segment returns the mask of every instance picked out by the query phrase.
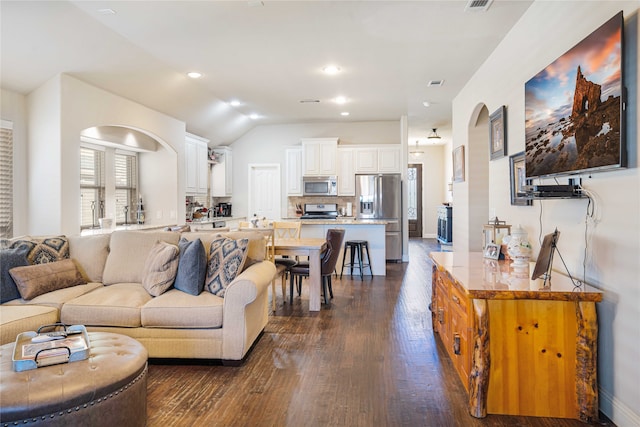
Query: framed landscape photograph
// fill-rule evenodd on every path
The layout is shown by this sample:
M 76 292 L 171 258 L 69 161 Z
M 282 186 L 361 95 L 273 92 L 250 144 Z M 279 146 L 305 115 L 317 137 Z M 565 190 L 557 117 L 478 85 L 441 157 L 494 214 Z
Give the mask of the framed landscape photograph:
M 490 116 L 490 159 L 492 160 L 504 157 L 507 153 L 506 126 L 506 106 L 502 106 Z
M 464 162 L 465 164 L 464 151 L 464 146 L 459 146 L 453 150 L 453 182 L 465 182 L 465 169 Z
M 510 179 L 511 201 L 511 205 L 528 206 L 532 205 L 532 201 L 526 197 L 526 191 L 525 187 L 527 183 L 525 165 L 526 167 L 525 158 L 525 152 L 521 152 L 509 157 L 510 161 Z

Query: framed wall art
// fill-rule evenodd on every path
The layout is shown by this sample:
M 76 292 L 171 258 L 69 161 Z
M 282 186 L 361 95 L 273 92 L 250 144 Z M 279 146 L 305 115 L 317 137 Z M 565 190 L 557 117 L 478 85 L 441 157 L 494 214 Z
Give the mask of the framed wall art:
M 490 159 L 492 160 L 504 157 L 507 153 L 506 122 L 506 106 L 502 106 L 490 116 Z
M 464 146 L 459 146 L 453 150 L 453 182 L 465 182 L 465 165 L 464 150 Z
M 526 191 L 525 187 L 527 183 L 525 165 L 525 153 L 524 151 L 509 157 L 510 161 L 510 178 L 511 200 L 511 205 L 529 206 L 532 205 L 532 200 L 526 197 Z

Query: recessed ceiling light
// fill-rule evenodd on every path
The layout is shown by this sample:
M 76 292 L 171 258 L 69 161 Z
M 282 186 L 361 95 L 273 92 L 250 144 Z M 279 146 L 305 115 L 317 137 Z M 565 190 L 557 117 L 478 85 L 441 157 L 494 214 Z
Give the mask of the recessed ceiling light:
M 429 101 L 424 101 L 423 104 L 424 107 L 430 107 L 430 105 L 431 105 Z
M 108 8 L 104 8 L 102 9 L 98 9 L 97 12 L 102 15 L 114 15 L 117 13 L 114 9 Z
M 339 104 L 343 104 L 347 102 L 347 101 L 346 97 L 342 96 L 339 96 L 334 99 L 335 104 L 336 103 Z
M 201 77 L 202 77 L 202 73 L 198 72 L 189 72 L 188 71 L 187 76 L 193 79 L 197 79 Z
M 334 65 L 328 65 L 322 68 L 323 72 L 329 75 L 333 75 L 338 74 L 341 70 L 338 66 Z
M 345 111 L 346 112 L 341 112 L 341 115 L 344 116 L 349 116 L 350 113 Z
M 229 102 L 230 105 L 234 107 L 237 107 L 241 105 L 240 101 L 234 99 Z
M 252 113 L 249 117 L 251 118 L 249 119 L 255 120 L 261 117 L 258 114 L 254 113 Z

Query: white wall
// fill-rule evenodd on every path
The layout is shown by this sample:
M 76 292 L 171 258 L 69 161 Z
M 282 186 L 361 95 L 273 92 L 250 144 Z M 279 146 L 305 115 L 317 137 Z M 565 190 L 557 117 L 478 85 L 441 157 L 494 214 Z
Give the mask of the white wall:
M 27 214 L 28 210 L 27 159 L 27 116 L 26 97 L 18 93 L 2 89 L 1 94 L 0 118 L 13 122 L 13 208 L 14 212 L 13 219 L 13 230 L 14 236 L 26 234 L 28 229 L 28 219 Z
M 162 146 L 157 152 L 140 154 L 140 190 L 145 200 L 148 224 L 184 223 L 185 210 L 184 198 L 185 190 L 184 151 L 185 123 L 66 75 L 58 75 L 27 96 L 29 132 L 28 139 L 29 224 L 28 234 L 76 234 L 80 232 L 79 149 L 81 131 L 85 128 L 102 125 L 116 125 L 130 127 L 145 133 L 156 139 Z
M 254 128 L 231 145 L 233 152 L 233 196 L 232 200 L 234 216 L 246 216 L 248 199 L 248 164 L 253 163 L 279 163 L 281 167 L 281 183 L 286 181 L 286 166 L 284 154 L 284 148 L 300 145 L 300 138 L 339 137 L 339 144 L 399 144 L 401 136 L 400 129 L 400 121 L 386 121 L 384 122 L 325 123 L 274 125 L 258 126 Z M 281 212 L 287 212 L 287 197 L 283 186 L 281 205 Z
M 604 301 L 598 304 L 599 328 L 598 368 L 601 410 L 619 426 L 640 426 L 640 344 L 640 175 L 637 167 L 640 160 L 637 147 L 638 131 L 638 17 L 639 2 L 635 1 L 552 2 L 536 1 L 454 100 L 453 107 L 453 146 L 474 144 L 469 137 L 469 123 L 479 105 L 486 105 L 490 113 L 502 105 L 507 105 L 507 128 L 508 154 L 524 151 L 524 83 L 622 9 L 625 17 L 627 109 L 627 134 L 631 168 L 625 170 L 593 174 L 592 178 L 583 176 L 583 186 L 596 194 L 598 220 L 589 225 L 586 267 L 586 281 L 604 290 Z M 488 218 L 493 209 L 499 217 L 512 224 L 520 223 L 528 231 L 536 254 L 539 248 L 538 236 L 552 231 L 556 227 L 562 232 L 558 247 L 571 273 L 582 279 L 585 248 L 585 232 L 586 200 L 535 201 L 532 207 L 511 206 L 509 196 L 509 161 L 506 157 L 490 162 L 486 159 L 467 158 L 467 162 L 484 161 L 489 163 L 489 212 L 482 212 Z M 467 182 L 454 185 L 454 245 L 457 250 L 459 241 L 470 242 L 472 233 L 480 234 L 480 230 L 464 228 L 475 208 L 468 184 L 475 177 L 467 175 Z M 564 270 L 557 256 L 553 269 Z M 542 229 L 538 223 L 542 215 Z

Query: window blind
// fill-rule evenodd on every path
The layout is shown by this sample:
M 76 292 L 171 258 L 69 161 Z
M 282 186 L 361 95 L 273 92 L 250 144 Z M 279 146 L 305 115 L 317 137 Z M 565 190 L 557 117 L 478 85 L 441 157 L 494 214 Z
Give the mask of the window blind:
M 13 128 L 12 123 L 2 120 L 0 128 L 0 238 L 9 238 L 13 237 Z
M 116 153 L 114 158 L 115 170 L 115 177 L 116 213 L 116 223 L 121 224 L 125 223 L 125 206 L 128 206 L 126 223 L 132 223 L 132 218 L 134 218 L 137 206 L 137 158 L 135 154 L 128 154 Z
M 81 228 L 98 227 L 98 218 L 104 217 L 105 179 L 104 180 L 105 158 L 104 151 L 86 147 L 80 147 L 80 163 L 81 221 Z

